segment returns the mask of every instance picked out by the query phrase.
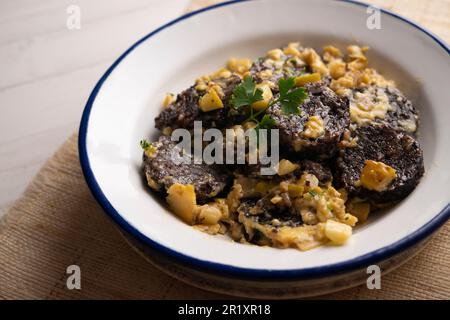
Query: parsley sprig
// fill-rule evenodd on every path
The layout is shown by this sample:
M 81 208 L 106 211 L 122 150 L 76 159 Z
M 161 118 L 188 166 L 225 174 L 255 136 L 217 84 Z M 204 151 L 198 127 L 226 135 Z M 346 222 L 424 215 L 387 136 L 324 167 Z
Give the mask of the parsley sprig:
M 143 150 L 145 151 L 152 146 L 152 144 L 146 140 L 144 139 L 140 141 L 140 145 Z
M 313 190 L 309 190 L 308 192 L 311 197 L 314 197 L 319 194 L 317 192 Z
M 304 87 L 295 87 L 295 77 L 291 77 L 287 78 L 283 78 L 278 81 L 279 91 L 279 97 L 271 101 L 268 107 L 273 105 L 279 103 L 284 114 L 288 115 L 291 114 L 299 114 L 300 110 L 299 107 L 307 97 L 307 93 Z M 248 76 L 244 78 L 243 82 L 234 89 L 230 104 L 236 109 L 244 107 L 250 107 L 250 117 L 245 121 L 255 121 L 259 127 L 260 122 L 257 117 L 265 111 L 265 109 L 261 110 L 256 113 L 253 112 L 252 103 L 263 100 L 262 91 L 260 88 L 256 88 L 256 84 L 251 76 Z M 266 114 L 261 121 L 265 120 L 260 127 L 267 127 L 276 123 Z
M 233 94 L 231 100 L 231 105 L 236 109 L 244 107 L 249 107 L 250 115 L 244 122 L 252 121 L 256 123 L 256 127 L 254 129 L 257 131 L 264 128 L 268 129 L 272 128 L 275 122 L 269 115 L 265 115 L 259 122 L 258 116 L 266 110 L 264 109 L 259 111 L 255 113 L 251 105 L 255 102 L 263 100 L 263 92 L 260 88 L 256 88 L 256 84 L 251 76 L 246 76 L 241 84 L 240 84 L 233 90 Z
M 144 152 L 148 157 L 153 157 L 156 151 L 157 151 L 157 147 L 152 144 L 152 143 L 147 141 L 147 140 L 144 139 L 140 141 L 140 145 Z
M 304 87 L 295 88 L 295 77 L 290 77 L 286 79 L 280 79 L 278 83 L 279 89 L 279 93 L 280 91 L 279 97 L 276 101 L 281 105 L 281 108 L 284 114 L 299 114 L 300 112 L 299 107 L 308 96 Z
M 275 120 L 268 115 L 264 115 L 262 119 L 259 121 L 254 129 L 255 129 L 257 133 L 259 129 L 270 129 L 274 127 L 276 123 Z
M 257 88 L 255 83 L 252 77 L 246 76 L 240 85 L 236 86 L 233 92 L 231 102 L 232 106 L 236 109 L 246 106 L 250 106 L 255 102 L 263 100 L 263 95 L 262 97 L 263 92 L 261 89 Z
M 268 107 L 255 113 L 251 105 L 258 101 L 263 100 L 263 92 L 260 88 L 256 88 L 256 84 L 251 76 L 246 76 L 241 84 L 237 86 L 233 91 L 231 102 L 232 107 L 237 109 L 248 106 L 250 115 L 244 122 L 251 121 L 257 123 L 254 128 L 259 138 L 258 131 L 261 129 L 272 129 L 276 124 L 275 120 L 270 115 L 266 114 L 259 120 L 259 116 L 268 108 L 277 103 L 281 105 L 282 112 L 287 115 L 300 113 L 299 107 L 307 96 L 306 89 L 302 87 L 298 88 L 295 87 L 295 77 L 283 78 L 278 81 L 279 91 L 279 97 L 270 101 Z

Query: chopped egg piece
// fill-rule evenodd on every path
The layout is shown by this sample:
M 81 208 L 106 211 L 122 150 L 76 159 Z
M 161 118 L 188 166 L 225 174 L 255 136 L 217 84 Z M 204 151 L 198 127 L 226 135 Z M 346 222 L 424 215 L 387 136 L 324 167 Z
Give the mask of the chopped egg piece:
M 195 190 L 193 185 L 184 185 L 176 183 L 171 186 L 167 191 L 168 195 L 166 199 L 172 211 L 179 217 L 188 224 L 192 224 L 195 219 L 196 206 L 197 208 Z
M 250 68 L 252 64 L 251 60 L 247 58 L 237 59 L 239 58 L 232 58 L 228 60 L 227 67 L 230 71 L 235 72 L 241 75 L 245 74 Z
M 308 83 L 318 82 L 321 81 L 321 77 L 320 73 L 313 73 L 309 74 L 306 74 L 298 76 L 295 79 L 295 85 L 300 87 L 303 86 Z
M 271 91 L 270 87 L 266 84 L 259 84 L 255 86 L 257 87 L 256 88 L 261 90 L 263 99 L 259 101 L 255 102 L 251 105 L 253 109 L 257 110 L 257 111 L 265 109 L 268 107 L 270 101 L 273 97 L 272 91 Z
M 218 94 L 215 90 L 211 88 L 206 94 L 201 97 L 199 101 L 199 105 L 200 109 L 204 112 L 212 111 L 213 110 L 220 109 L 224 107 L 223 103 Z
M 275 60 L 276 61 L 280 60 L 283 54 L 283 51 L 280 49 L 274 49 L 267 52 L 267 56 L 271 59 Z
M 367 160 L 363 169 L 362 170 L 360 180 L 363 187 L 367 189 L 372 190 L 379 192 L 386 190 L 390 183 L 397 177 L 395 169 L 390 166 L 380 162 L 369 160 Z
M 173 94 L 171 93 L 167 93 L 163 101 L 163 106 L 166 107 L 170 105 L 171 103 L 175 101 L 175 98 Z
M 312 69 L 314 71 L 326 76 L 330 73 L 328 69 L 324 63 L 321 58 L 314 49 L 310 48 L 306 48 L 302 53 L 302 58 Z
M 229 70 L 225 68 L 222 68 L 220 69 L 211 75 L 212 80 L 213 79 L 224 78 L 229 78 L 232 74 Z
M 300 43 L 296 42 L 290 42 L 286 48 L 284 48 L 283 53 L 286 55 L 298 56 L 300 55 L 300 51 L 298 50 L 300 46 Z
M 325 130 L 324 129 L 324 123 L 321 117 L 319 116 L 310 116 L 308 120 L 305 125 L 305 129 L 303 132 L 303 136 L 308 138 L 315 139 L 319 137 L 324 134 Z
M 283 159 L 279 162 L 278 166 L 278 170 L 277 171 L 280 176 L 288 174 L 296 170 L 299 166 L 296 164 L 294 164 L 288 160 L 284 159 Z
M 325 224 L 325 236 L 335 244 L 340 245 L 344 244 L 349 239 L 352 234 L 352 229 L 349 225 L 332 220 L 327 220 Z
M 199 211 L 196 220 L 201 224 L 209 225 L 213 225 L 217 224 L 222 216 L 222 213 L 219 208 L 215 207 L 216 206 L 206 204 L 198 208 Z

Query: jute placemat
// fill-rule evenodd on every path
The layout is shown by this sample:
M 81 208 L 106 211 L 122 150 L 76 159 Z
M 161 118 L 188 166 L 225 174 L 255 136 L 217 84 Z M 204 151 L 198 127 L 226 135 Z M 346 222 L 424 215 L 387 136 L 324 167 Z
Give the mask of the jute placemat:
M 170 299 L 217 299 L 225 296 L 197 289 L 169 277 L 155 268 L 129 247 L 112 222 L 102 210 L 93 198 L 84 180 L 78 160 L 77 136 L 73 135 L 44 166 L 27 189 L 23 197 L 14 204 L 0 221 L 0 299 Z M 363 286 L 320 297 L 328 299 L 450 299 L 450 223 L 447 223 L 422 252 L 400 268 L 383 277 L 381 290 L 369 290 Z M 66 268 L 70 265 L 78 265 L 81 269 L 81 290 L 69 290 L 66 286 Z

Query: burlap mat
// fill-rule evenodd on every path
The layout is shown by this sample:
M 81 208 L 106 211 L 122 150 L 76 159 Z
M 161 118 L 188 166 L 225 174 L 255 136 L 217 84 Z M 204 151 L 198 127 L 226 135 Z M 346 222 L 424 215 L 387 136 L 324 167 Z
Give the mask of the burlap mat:
M 171 278 L 157 270 L 128 246 L 115 227 L 93 198 L 84 180 L 78 160 L 77 143 L 77 136 L 73 135 L 44 166 L 26 191 L 23 197 L 12 206 L 0 221 L 0 298 L 7 299 L 144 299 L 205 299 L 224 298 L 224 296 L 194 288 Z M 403 266 L 383 277 L 381 290 L 370 290 L 362 286 L 321 297 L 329 299 L 450 299 L 450 223 L 447 223 L 422 252 Z M 79 265 L 81 268 L 82 290 L 67 290 L 66 285 L 66 267 L 73 264 Z M 408 1 L 412 6 L 420 1 Z

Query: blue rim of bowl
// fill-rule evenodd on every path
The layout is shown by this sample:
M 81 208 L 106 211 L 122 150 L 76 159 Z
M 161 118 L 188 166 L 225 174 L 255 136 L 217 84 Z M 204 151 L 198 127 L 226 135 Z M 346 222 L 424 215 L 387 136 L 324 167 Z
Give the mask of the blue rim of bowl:
M 389 258 L 407 249 L 425 239 L 445 223 L 450 218 L 450 203 L 431 220 L 413 233 L 392 244 L 350 260 L 324 266 L 299 269 L 278 270 L 243 268 L 198 259 L 184 254 L 162 245 L 147 237 L 125 220 L 115 209 L 103 193 L 93 174 L 88 157 L 86 143 L 88 123 L 91 109 L 95 99 L 104 82 L 119 63 L 132 51 L 143 42 L 163 30 L 179 22 L 204 12 L 218 8 L 243 2 L 255 1 L 257 0 L 231 0 L 188 13 L 161 26 L 138 41 L 127 50 L 114 62 L 97 83 L 90 96 L 84 109 L 80 125 L 78 142 L 80 163 L 89 188 L 96 199 L 109 216 L 124 230 L 143 243 L 165 254 L 181 263 L 186 263 L 205 271 L 239 277 L 267 279 L 284 279 L 322 277 L 338 274 L 361 268 Z M 414 27 L 424 33 L 435 41 L 450 55 L 450 48 L 437 36 L 410 20 L 388 10 L 380 9 L 383 13 L 396 18 Z M 335 0 L 361 6 L 369 7 L 371 5 L 352 0 Z

